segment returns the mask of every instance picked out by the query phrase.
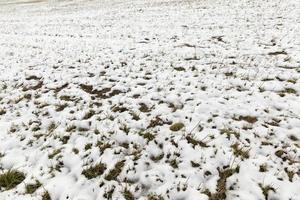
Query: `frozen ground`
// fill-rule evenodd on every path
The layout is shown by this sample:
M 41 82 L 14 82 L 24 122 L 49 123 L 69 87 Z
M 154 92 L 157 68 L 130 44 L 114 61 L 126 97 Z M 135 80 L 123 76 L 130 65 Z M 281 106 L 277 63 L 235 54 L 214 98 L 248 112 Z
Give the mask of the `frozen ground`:
M 21 183 L 11 189 L 1 186 L 0 199 L 9 200 L 49 199 L 56 200 L 132 199 L 213 200 L 229 199 L 250 200 L 300 200 L 300 2 L 296 0 L 192 0 L 182 1 L 150 0 L 102 1 L 29 1 L 25 3 L 0 1 L 0 176 L 12 169 L 24 174 Z

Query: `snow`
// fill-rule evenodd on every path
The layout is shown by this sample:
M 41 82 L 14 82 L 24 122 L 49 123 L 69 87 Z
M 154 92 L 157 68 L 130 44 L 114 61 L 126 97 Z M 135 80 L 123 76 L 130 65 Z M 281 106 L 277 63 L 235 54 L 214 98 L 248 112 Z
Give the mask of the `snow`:
M 249 1 L 245 0 L 205 0 L 201 1 L 153 0 L 48 1 L 14 1 L 0 1 L 0 175 L 11 169 L 25 173 L 26 179 L 10 191 L 0 187 L 0 199 L 8 200 L 15 199 L 41 199 L 47 190 L 53 200 L 96 200 L 109 199 L 107 195 L 112 195 L 110 199 L 125 199 L 124 191 L 129 190 L 136 200 L 150 199 L 150 195 L 156 195 L 168 199 L 204 200 L 211 199 L 220 189 L 221 172 L 233 169 L 233 173 L 225 179 L 225 189 L 226 199 L 256 200 L 261 199 L 299 200 L 300 194 L 300 55 L 300 2 L 296 0 Z M 99 163 L 107 165 L 105 171 L 90 180 L 81 172 Z M 126 162 L 113 180 L 107 180 L 107 176 L 122 159 Z M 26 185 L 38 180 L 42 185 L 33 194 L 26 194 Z M 182 122 L 185 126 L 177 131 L 170 130 L 171 125 Z M 267 198 L 262 190 L 270 186 Z

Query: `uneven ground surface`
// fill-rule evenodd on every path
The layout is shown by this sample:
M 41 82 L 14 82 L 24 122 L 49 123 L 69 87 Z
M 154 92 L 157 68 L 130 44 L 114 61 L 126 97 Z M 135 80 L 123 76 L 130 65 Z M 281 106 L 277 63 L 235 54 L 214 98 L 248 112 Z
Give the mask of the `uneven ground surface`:
M 32 1 L 24 3 L 0 1 L 0 199 L 32 199 L 75 200 L 126 199 L 218 200 L 225 199 L 258 200 L 300 200 L 300 194 L 300 24 L 300 2 L 296 0 L 267 0 L 166 1 L 162 0 L 120 1 Z M 19 173 L 10 179 L 19 179 L 8 187 L 3 178 L 9 172 Z

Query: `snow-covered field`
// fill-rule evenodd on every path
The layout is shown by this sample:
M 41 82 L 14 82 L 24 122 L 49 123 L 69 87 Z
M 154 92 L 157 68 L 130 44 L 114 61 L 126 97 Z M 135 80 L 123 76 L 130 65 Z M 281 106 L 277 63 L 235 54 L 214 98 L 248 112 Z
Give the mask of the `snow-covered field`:
M 136 199 L 145 200 L 219 200 L 226 199 L 249 200 L 300 200 L 300 0 L 135 0 L 63 1 L 6 1 L 0 0 L 0 200 L 68 200 Z M 7 186 L 8 172 L 19 173 L 14 185 Z

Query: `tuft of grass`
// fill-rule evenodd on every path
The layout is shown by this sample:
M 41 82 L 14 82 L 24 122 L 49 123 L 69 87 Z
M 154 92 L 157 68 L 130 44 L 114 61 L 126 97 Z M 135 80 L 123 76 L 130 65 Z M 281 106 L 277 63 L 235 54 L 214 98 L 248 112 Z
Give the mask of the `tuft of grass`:
M 61 172 L 61 168 L 64 167 L 64 163 L 61 161 L 60 161 L 55 165 L 54 169 L 59 172 Z
M 223 128 L 225 129 L 221 129 L 220 132 L 221 134 L 225 134 L 227 137 L 227 139 L 230 139 L 230 135 L 234 135 L 238 140 L 240 137 L 240 133 L 233 130 L 234 129 L 228 128 Z
M 147 130 L 149 128 L 153 128 L 157 126 L 161 126 L 165 124 L 165 123 L 160 117 L 156 116 L 155 118 L 151 120 L 149 126 L 148 124 Z
M 170 166 L 174 168 L 174 169 L 178 168 L 178 161 L 175 159 L 173 159 L 169 161 Z
M 130 114 L 132 117 L 132 119 L 136 121 L 140 120 L 140 119 L 139 115 L 133 112 L 130 112 Z
M 141 151 L 140 150 L 137 150 L 133 151 L 131 155 L 133 156 L 132 160 L 135 161 L 139 160 L 141 156 Z
M 178 123 L 174 123 L 174 124 L 170 126 L 170 130 L 175 132 L 181 130 L 184 126 L 184 124 L 180 122 Z
M 134 196 L 130 191 L 130 189 L 129 191 L 126 187 L 123 192 L 123 197 L 127 200 L 134 200 L 135 199 Z
M 115 186 L 112 187 L 112 188 L 107 191 L 104 192 L 103 196 L 105 199 L 112 200 L 112 198 L 115 188 Z
M 71 125 L 67 127 L 66 130 L 68 132 L 72 132 L 70 131 L 76 130 L 76 126 L 75 125 Z
M 102 163 L 99 163 L 93 166 L 90 166 L 90 167 L 82 171 L 82 174 L 88 179 L 96 178 L 97 177 L 103 174 L 106 169 L 106 165 Z
M 207 170 L 207 171 L 204 172 L 205 177 L 206 176 L 209 176 L 213 174 L 211 172 Z
M 173 69 L 175 69 L 177 71 L 185 71 L 185 68 L 181 67 L 173 67 Z
M 35 75 L 31 75 L 29 76 L 28 76 L 24 79 L 27 80 L 39 80 L 42 78 Z
M 253 124 L 258 121 L 257 117 L 253 116 L 239 116 L 238 120 L 241 121 L 242 120 L 247 122 Z
M 55 111 L 56 110 L 58 112 L 60 112 L 64 110 L 68 105 L 67 103 L 63 103 L 65 104 L 60 104 L 56 105 Z
M 97 129 L 95 129 L 94 132 L 95 135 L 99 135 L 100 133 L 101 132 Z
M 120 90 L 114 89 L 116 90 L 114 90 L 110 93 L 108 94 L 108 98 L 112 97 L 119 94 L 124 93 Z
M 43 185 L 38 181 L 34 184 L 27 184 L 26 187 L 26 193 L 28 194 L 32 194 L 41 186 Z
M 290 135 L 289 138 L 290 139 L 293 141 L 298 141 L 298 138 L 294 135 Z
M 90 94 L 94 94 L 96 92 L 93 90 L 93 86 L 92 85 L 80 84 L 80 88 L 84 91 Z
M 62 96 L 60 96 L 60 100 L 67 101 L 75 101 L 75 97 L 64 95 Z
M 69 84 L 67 83 L 66 83 L 61 86 L 53 89 L 54 93 L 58 94 L 56 93 L 58 93 L 65 88 L 67 88 Z
M 110 143 L 106 142 L 98 141 L 96 145 L 100 150 L 100 151 L 102 154 L 105 150 L 106 149 L 110 148 L 112 145 Z
M 78 127 L 78 131 L 82 132 L 86 132 L 89 131 L 89 128 L 82 127 Z
M 2 115 L 6 114 L 6 110 L 0 108 L 0 115 Z
M 200 167 L 200 164 L 196 162 L 192 161 L 189 162 L 191 162 L 191 166 L 195 168 Z
M 262 86 L 259 87 L 259 92 L 261 92 L 262 93 L 266 91 L 266 89 Z
M 288 170 L 287 166 L 286 168 L 285 166 L 284 170 L 288 176 L 290 182 L 293 182 L 293 178 L 295 174 L 293 171 Z
M 248 159 L 249 157 L 249 150 L 251 149 L 245 150 L 243 150 L 243 147 L 238 147 L 240 146 L 239 143 L 236 142 L 235 144 L 231 145 L 232 150 L 233 148 L 233 153 L 235 156 L 239 156 L 243 159 Z
M 278 55 L 287 55 L 287 52 L 283 50 L 279 51 L 270 52 L 267 54 L 273 56 Z M 276 76 L 276 78 L 277 78 L 277 77 Z
M 85 146 L 85 151 L 86 151 L 90 149 L 91 149 L 93 144 L 91 143 L 87 143 Z
M 92 85 L 80 84 L 80 88 L 84 91 L 90 94 L 94 95 L 99 98 L 106 99 L 112 97 L 121 93 L 123 92 L 119 90 L 115 90 L 111 91 L 111 88 L 104 88 L 100 90 L 96 89 L 94 89 Z
M 145 112 L 150 112 L 151 111 L 151 107 L 150 109 L 146 104 L 142 103 L 140 103 L 140 108 L 138 109 L 142 112 L 147 113 Z
M 297 83 L 297 79 L 288 79 L 287 82 L 294 84 L 296 84 Z
M 268 167 L 267 164 L 263 164 L 259 166 L 259 172 L 267 172 L 268 171 Z
M 217 189 L 216 193 L 210 195 L 209 200 L 225 200 L 226 198 L 226 192 L 227 190 L 226 186 L 227 178 L 228 178 L 238 171 L 238 168 L 232 168 L 226 167 L 225 169 L 221 170 L 218 169 L 219 173 L 219 178 L 217 182 Z
M 267 141 L 263 141 L 262 140 L 261 145 L 265 146 L 272 145 L 272 143 Z
M 205 143 L 201 141 L 197 140 L 193 137 L 191 135 L 188 135 L 187 134 L 186 139 L 188 143 L 193 145 L 194 148 L 197 144 L 198 145 L 202 147 L 207 147 L 209 146 Z
M 129 148 L 129 143 L 125 142 L 121 143 L 119 145 L 124 148 L 127 149 Z
M 43 84 L 43 81 L 38 81 L 38 83 L 37 84 L 33 86 L 23 87 L 22 91 L 24 92 L 30 90 L 37 90 L 41 88 L 42 88 Z
M 42 196 L 42 200 L 51 200 L 51 197 L 48 191 L 47 192 L 46 190 Z
M 35 126 L 31 129 L 33 132 L 36 132 L 40 130 L 41 129 L 39 125 L 37 125 Z M 16 132 L 12 130 L 11 130 L 11 132 Z
M 114 168 L 109 171 L 109 172 L 105 177 L 105 179 L 109 181 L 114 180 L 116 180 L 120 173 L 121 173 L 123 168 L 125 164 L 125 160 L 124 160 L 117 162 L 114 167 Z
M 226 72 L 223 74 L 227 77 L 231 77 L 234 76 L 234 73 L 232 72 Z
M 67 136 L 64 136 L 61 138 L 60 139 L 63 144 L 65 144 L 69 141 L 70 137 L 71 136 L 65 135 Z
M 125 107 L 121 106 L 116 106 L 111 109 L 113 110 L 111 111 L 116 112 L 122 113 L 129 110 Z
M 127 135 L 130 131 L 130 128 L 125 124 L 123 124 L 120 128 L 120 130 L 124 131 Z
M 141 136 L 149 142 L 150 141 L 154 140 L 156 136 L 155 135 L 148 132 L 144 133 L 143 132 L 139 132 L 140 137 Z
M 58 126 L 54 123 L 56 122 L 50 122 L 52 123 L 48 126 L 48 130 L 49 132 L 53 132 L 57 127 Z
M 160 195 L 153 194 L 149 194 L 147 197 L 147 200 L 164 200 L 164 198 Z
M 282 92 L 290 94 L 296 94 L 297 93 L 295 89 L 291 88 L 285 88 Z
M 260 81 L 273 81 L 275 79 L 273 78 L 264 78 Z
M 153 156 L 155 155 L 150 156 L 150 159 L 155 162 L 157 162 L 163 158 L 164 157 L 164 153 L 162 153 L 157 156 Z
M 279 124 L 281 121 L 282 120 L 278 119 L 273 118 L 271 121 L 267 122 L 264 122 L 268 125 L 273 126 L 279 126 Z
M 260 183 L 259 182 L 259 187 L 260 187 L 265 198 L 265 200 L 268 200 L 269 198 L 269 192 L 271 191 L 275 192 L 275 190 L 272 186 L 268 185 L 264 185 Z
M 285 88 L 285 89 L 280 91 L 278 94 L 280 97 L 284 97 L 286 93 L 287 94 L 297 94 L 297 91 L 295 89 L 291 88 Z
M 84 115 L 83 119 L 85 120 L 89 119 L 93 116 L 94 116 L 96 112 L 94 110 L 90 110 Z
M 25 178 L 25 174 L 22 172 L 15 170 L 10 170 L 0 175 L 0 188 L 5 188 L 7 190 L 11 189 L 15 187 L 21 183 Z
M 283 150 L 277 150 L 275 153 L 276 156 L 280 158 L 284 157 L 282 156 L 286 154 L 287 153 Z
M 52 159 L 57 155 L 61 153 L 61 149 L 57 149 L 53 151 L 53 153 L 48 155 L 48 158 L 51 159 Z
M 78 152 L 80 151 L 76 148 L 73 148 L 72 151 L 76 154 L 80 153 Z

